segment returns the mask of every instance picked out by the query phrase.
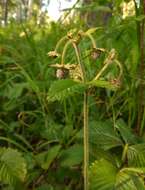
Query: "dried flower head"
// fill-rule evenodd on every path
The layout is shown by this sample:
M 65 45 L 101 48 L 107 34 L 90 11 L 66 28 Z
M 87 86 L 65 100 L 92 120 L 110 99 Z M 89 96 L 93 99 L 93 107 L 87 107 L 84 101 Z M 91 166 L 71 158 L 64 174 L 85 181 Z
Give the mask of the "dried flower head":
M 81 38 L 84 34 L 84 33 L 81 29 L 78 33 L 78 34 Z
M 54 58 L 56 58 L 60 56 L 59 53 L 58 53 L 55 51 L 50 51 L 49 53 L 48 51 L 48 56 Z
M 118 79 L 111 79 L 110 82 L 111 84 L 117 87 L 120 87 L 121 85 L 121 81 Z
M 70 70 L 74 70 L 77 66 L 76 64 L 51 64 L 50 67 L 56 68 L 56 77 L 59 79 L 63 79 L 68 77 L 69 75 Z
M 91 52 L 91 57 L 94 61 L 95 60 L 100 57 L 101 53 L 105 51 L 103 48 L 93 48 Z
M 69 39 L 73 39 L 73 33 L 72 32 L 68 32 L 67 36 Z
M 69 74 L 69 70 L 64 68 L 60 68 L 56 70 L 56 77 L 59 79 L 63 79 L 67 78 L 68 74 Z

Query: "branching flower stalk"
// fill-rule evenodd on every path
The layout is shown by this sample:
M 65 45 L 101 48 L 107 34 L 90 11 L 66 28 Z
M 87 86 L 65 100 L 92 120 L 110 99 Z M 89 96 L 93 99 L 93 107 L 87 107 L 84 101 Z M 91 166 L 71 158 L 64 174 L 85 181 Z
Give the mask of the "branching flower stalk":
M 107 57 L 104 62 L 104 65 L 100 71 L 96 75 L 93 80 L 94 81 L 99 79 L 110 64 L 115 63 L 119 68 L 119 74 L 117 80 L 118 81 L 119 81 L 122 74 L 122 67 L 120 63 L 116 58 L 116 53 L 114 49 L 113 49 L 109 52 L 104 49 L 96 47 L 95 39 L 93 37 L 87 30 L 87 32 L 79 31 L 76 38 L 73 37 L 73 33 L 68 33 L 68 35 L 62 38 L 58 43 L 55 49 L 55 51 L 49 52 L 48 55 L 52 57 L 58 57 L 59 53 L 57 51 L 60 45 L 66 40 L 61 56 L 61 59 L 60 64 L 50 65 L 53 67 L 55 67 L 62 70 L 66 69 L 70 70 L 75 68 L 76 64 L 65 64 L 65 60 L 66 54 L 67 51 L 69 46 L 72 45 L 73 49 L 74 49 L 77 61 L 77 64 L 80 68 L 81 76 L 81 82 L 86 86 L 88 86 L 89 82 L 88 80 L 87 82 L 87 75 L 85 68 L 85 64 L 82 58 L 81 57 L 81 51 L 79 47 L 79 44 L 81 40 L 85 38 L 89 38 L 91 42 L 92 47 L 91 52 L 93 52 L 94 53 L 92 58 L 95 60 L 99 57 L 101 52 L 103 52 L 107 53 Z M 84 190 L 89 190 L 89 176 L 88 172 L 89 168 L 89 133 L 88 124 L 89 110 L 88 106 L 89 86 L 84 92 L 83 97 L 84 95 L 83 102 L 83 133 L 84 141 L 83 139 L 84 147 L 84 165 L 83 169 L 84 179 Z

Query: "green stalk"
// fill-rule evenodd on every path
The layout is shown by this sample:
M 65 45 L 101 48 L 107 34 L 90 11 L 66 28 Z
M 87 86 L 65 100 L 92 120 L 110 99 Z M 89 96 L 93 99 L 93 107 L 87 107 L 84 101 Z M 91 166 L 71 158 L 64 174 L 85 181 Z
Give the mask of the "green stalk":
M 143 118 L 141 124 L 140 132 L 140 136 L 142 136 L 144 131 L 145 123 L 145 109 L 144 107 Z
M 71 41 L 70 41 L 66 42 L 66 43 L 63 49 L 61 61 L 61 65 L 64 66 L 64 60 L 68 47 L 71 43 Z
M 88 94 L 86 90 L 84 93 L 84 104 L 83 102 L 84 106 L 84 134 L 83 132 L 84 136 L 84 190 L 89 190 L 89 180 L 88 171 L 89 167 L 88 169 L 89 165 L 89 138 L 88 123 Z
M 66 40 L 67 40 L 67 36 L 65 36 L 61 38 L 56 45 L 55 50 L 57 52 L 61 44 Z
M 85 36 L 87 36 L 91 41 L 93 48 L 95 48 L 96 50 L 97 46 L 96 48 L 96 43 L 94 39 L 91 34 L 85 34 Z
M 122 162 L 125 163 L 126 161 L 127 154 L 128 148 L 128 144 L 125 144 L 122 155 Z
M 145 62 L 144 64 L 145 58 L 145 53 L 144 55 L 145 47 L 144 41 L 145 37 L 144 33 L 145 31 L 144 29 L 145 25 L 145 19 L 144 19 L 137 23 L 137 27 L 138 31 L 137 30 L 138 40 L 140 55 L 140 60 L 139 71 L 139 75 L 141 79 L 139 86 L 138 93 L 138 101 L 139 99 L 138 106 L 138 113 L 137 124 L 136 131 L 141 135 L 143 130 L 142 125 L 142 123 L 144 108 L 143 102 L 144 98 L 144 86 L 142 81 L 144 77 L 145 71 Z M 136 12 L 136 16 L 139 16 L 145 14 L 145 0 L 143 0 L 140 2 L 140 6 L 138 9 L 135 1 Z
M 88 123 L 88 96 L 87 89 L 84 93 L 83 111 L 84 117 L 84 122 L 83 120 L 84 126 L 83 130 L 84 140 L 84 190 L 89 190 L 89 177 L 88 173 L 89 165 L 89 140 Z M 84 66 L 81 61 L 80 54 L 81 56 L 79 48 L 76 44 L 72 42 L 73 46 L 75 50 L 76 55 L 78 64 L 80 65 L 82 75 L 82 79 L 85 85 L 86 81 L 86 76 Z

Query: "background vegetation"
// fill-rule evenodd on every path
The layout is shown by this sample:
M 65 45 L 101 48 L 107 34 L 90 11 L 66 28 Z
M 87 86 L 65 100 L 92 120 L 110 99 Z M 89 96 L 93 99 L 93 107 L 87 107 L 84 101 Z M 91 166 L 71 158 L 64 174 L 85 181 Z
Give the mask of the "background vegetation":
M 145 168 L 145 138 L 144 134 L 145 120 L 145 96 L 144 92 L 145 80 L 144 63 L 145 65 L 144 50 L 144 43 L 145 39 L 144 34 L 145 4 L 144 0 L 137 1 L 121 0 L 116 1 L 110 0 L 101 0 L 95 1 L 91 0 L 77 1 L 73 8 L 65 10 L 63 15 L 58 22 L 51 22 L 46 13 L 42 11 L 43 1 L 28 1 L 4 0 L 0 2 L 0 24 L 0 136 L 0 189 L 5 190 L 79 190 L 84 189 L 84 174 L 83 170 L 84 166 L 83 162 L 84 158 L 83 112 L 83 93 L 87 91 L 88 98 L 87 102 L 89 110 L 88 126 L 89 136 L 89 186 L 85 190 L 144 190 Z M 48 56 L 48 52 L 53 51 L 60 39 L 65 36 L 69 39 L 76 40 L 77 36 L 82 37 L 82 42 L 79 46 L 80 50 L 79 54 L 84 66 L 86 72 L 87 80 L 86 84 L 80 82 L 81 80 L 80 68 L 76 66 L 75 70 L 68 69 L 64 70 L 58 68 L 61 61 L 61 55 L 55 59 Z M 118 69 L 111 64 L 96 81 L 92 80 L 101 70 L 112 53 L 110 52 L 115 52 L 113 57 L 111 57 L 111 62 L 117 59 L 121 65 L 122 70 L 121 77 L 118 78 Z M 68 48 L 63 61 L 65 66 L 78 65 L 77 60 L 73 48 Z M 88 38 L 84 40 L 82 36 L 87 34 L 92 35 L 96 46 L 95 52 Z M 58 51 L 60 54 L 64 49 L 64 44 L 63 42 Z

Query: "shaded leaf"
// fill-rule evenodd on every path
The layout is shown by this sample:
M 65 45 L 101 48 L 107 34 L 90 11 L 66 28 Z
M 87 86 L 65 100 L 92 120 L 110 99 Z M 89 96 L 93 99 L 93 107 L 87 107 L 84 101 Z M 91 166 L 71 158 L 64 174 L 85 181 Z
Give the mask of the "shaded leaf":
M 83 159 L 83 147 L 80 145 L 76 145 L 78 144 L 74 145 L 63 151 L 62 152 L 60 158 L 61 162 L 61 166 L 69 167 L 75 165 L 77 165 L 81 163 Z
M 131 130 L 125 123 L 122 119 L 120 119 L 115 123 L 115 127 L 119 132 L 121 136 L 127 145 L 128 144 L 133 144 L 138 142 L 138 138 L 133 134 Z
M 47 151 L 45 151 L 37 155 L 36 154 L 36 159 L 37 161 L 43 169 L 47 170 L 52 162 L 53 162 L 59 152 L 61 147 L 60 145 L 57 145 L 52 147 Z

